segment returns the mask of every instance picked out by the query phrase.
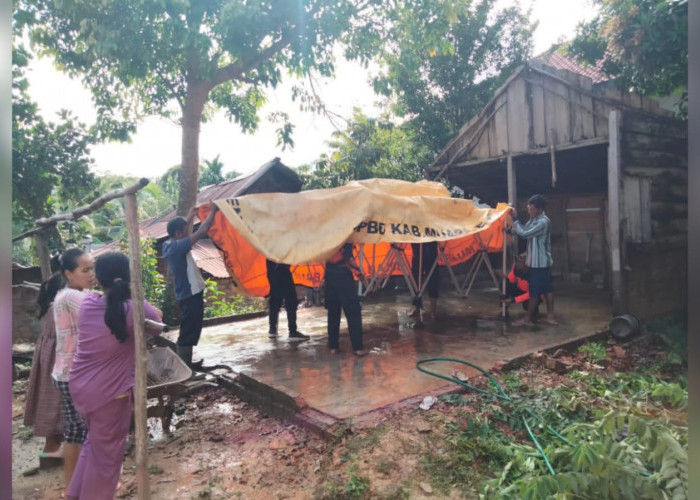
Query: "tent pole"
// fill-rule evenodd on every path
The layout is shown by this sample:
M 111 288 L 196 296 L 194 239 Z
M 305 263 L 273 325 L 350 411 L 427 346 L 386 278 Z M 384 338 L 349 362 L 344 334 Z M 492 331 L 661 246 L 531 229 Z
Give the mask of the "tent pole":
M 364 265 L 364 243 L 359 243 L 359 263 L 360 275 L 358 281 L 358 296 L 363 296 L 363 287 Z
M 470 291 L 474 282 L 479 268 L 483 258 L 483 253 L 481 250 L 476 253 L 476 258 L 467 276 L 467 280 L 465 280 L 465 284 L 466 288 L 464 296 L 466 298 Z M 469 283 L 467 287 L 467 282 Z
M 417 286 L 413 278 L 411 270 L 404 252 L 400 252 L 396 247 L 392 245 L 390 252 L 395 252 L 398 266 L 402 273 L 407 283 L 409 290 L 413 298 L 417 296 L 416 290 Z
M 144 298 L 142 285 L 139 231 L 137 213 L 137 203 L 135 193 L 130 193 L 125 196 L 125 205 L 127 228 L 129 243 L 132 307 L 134 320 L 133 324 L 135 348 L 135 392 L 134 399 L 136 446 L 135 454 L 137 487 L 139 500 L 150 500 L 150 490 L 148 472 L 147 439 L 147 355 L 144 326 L 145 315 L 143 302 Z
M 462 295 L 462 290 L 455 275 L 446 253 L 443 246 L 438 245 L 438 251 L 443 260 L 457 292 Z

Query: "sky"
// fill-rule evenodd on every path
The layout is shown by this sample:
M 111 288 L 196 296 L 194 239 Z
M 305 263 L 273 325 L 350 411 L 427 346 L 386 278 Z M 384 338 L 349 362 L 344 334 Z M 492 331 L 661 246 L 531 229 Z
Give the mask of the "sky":
M 213 159 L 218 155 L 225 172 L 234 170 L 240 173 L 249 173 L 275 157 L 280 157 L 284 164 L 295 167 L 312 161 L 328 150 L 327 142 L 331 137 L 334 127 L 325 116 L 300 111 L 298 103 L 291 102 L 290 91 L 293 81 L 287 81 L 277 88 L 268 92 L 268 101 L 259 113 L 261 119 L 257 132 L 252 135 L 242 133 L 237 125 L 226 118 L 222 112 L 215 115 L 212 121 L 202 124 L 200 135 L 200 162 Z M 171 167 L 180 163 L 181 141 L 181 129 L 176 123 L 153 115 L 139 123 L 130 143 L 111 143 L 93 146 L 92 151 L 96 172 L 152 178 L 161 175 Z M 69 109 L 82 121 L 89 124 L 94 122 L 95 113 L 91 104 L 89 91 L 77 80 L 72 80 L 55 68 L 48 58 L 33 58 L 27 73 L 30 82 L 29 93 L 46 119 L 55 120 L 59 109 Z M 328 110 L 347 119 L 351 119 L 353 107 L 360 107 L 366 115 L 375 116 L 381 111 L 377 97 L 372 93 L 368 71 L 357 64 L 344 62 L 337 64 L 335 79 L 322 79 L 317 89 Z M 532 19 L 540 22 L 534 36 L 534 56 L 544 51 L 554 43 L 573 37 L 577 23 L 592 18 L 594 12 L 591 0 L 525 0 L 518 3 L 525 8 L 532 5 Z M 284 151 L 276 145 L 275 125 L 266 118 L 275 111 L 286 111 L 295 127 L 293 138 L 295 147 Z M 497 0 L 500 8 L 515 4 L 518 0 Z

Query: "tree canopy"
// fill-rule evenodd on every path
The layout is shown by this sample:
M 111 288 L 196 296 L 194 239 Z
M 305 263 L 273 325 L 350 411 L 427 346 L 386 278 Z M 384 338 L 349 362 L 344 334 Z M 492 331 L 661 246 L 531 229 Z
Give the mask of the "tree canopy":
M 94 174 L 89 170 L 93 162 L 89 148 L 94 140 L 83 125 L 75 120 L 68 111 L 61 111 L 58 122 L 47 122 L 38 113 L 37 106 L 27 95 L 28 83 L 24 73 L 31 55 L 20 45 L 12 47 L 12 155 L 13 221 L 19 232 L 34 225 L 34 220 L 51 215 L 58 199 L 68 202 L 79 203 L 96 185 Z
M 335 132 L 329 144 L 332 150 L 330 154 L 324 154 L 316 162 L 312 169 L 308 167 L 300 169 L 305 189 L 327 188 L 340 186 L 351 180 L 365 179 L 376 177 L 401 179 L 411 181 L 416 181 L 422 178 L 424 168 L 432 159 L 432 154 L 426 145 L 417 139 L 412 129 L 405 126 L 397 126 L 390 122 L 387 115 L 376 119 L 365 116 L 359 109 L 355 109 L 353 119 L 345 130 Z
M 184 215 L 195 204 L 199 162 L 198 151 L 200 123 L 212 109 L 221 108 L 245 131 L 254 131 L 258 123 L 258 110 L 265 101 L 264 86 L 276 86 L 285 73 L 298 77 L 312 70 L 324 75 L 332 74 L 334 67 L 332 48 L 335 42 L 352 27 L 361 26 L 359 15 L 381 0 L 305 0 L 278 2 L 267 0 L 244 2 L 233 0 L 202 0 L 198 1 L 168 0 L 145 2 L 134 0 L 105 0 L 98 2 L 83 0 L 19 0 L 14 16 L 16 26 L 29 26 L 32 41 L 71 75 L 79 76 L 91 90 L 98 112 L 100 134 L 110 137 L 124 138 L 131 132 L 138 117 L 146 114 L 179 117 L 182 128 L 182 176 L 177 211 Z
M 687 52 L 688 36 L 688 0 L 594 0 L 600 8 L 598 16 L 589 22 L 579 25 L 576 37 L 568 47 L 568 52 L 591 64 L 602 61 L 602 69 L 622 87 L 644 95 L 665 96 L 675 93 L 681 95 L 679 112 L 682 116 L 686 114 L 688 66 Z
M 379 48 L 379 59 L 383 69 L 374 79 L 375 91 L 392 99 L 394 113 L 407 119 L 407 124 L 415 130 L 418 138 L 426 143 L 433 152 L 439 151 L 458 130 L 465 123 L 482 109 L 491 98 L 494 92 L 516 68 L 530 57 L 532 49 L 532 33 L 535 27 L 529 20 L 528 15 L 516 7 L 503 10 L 497 10 L 495 0 L 457 0 L 450 2 L 431 0 L 416 0 L 404 4 L 390 13 L 391 21 L 383 25 L 383 38 L 388 41 Z

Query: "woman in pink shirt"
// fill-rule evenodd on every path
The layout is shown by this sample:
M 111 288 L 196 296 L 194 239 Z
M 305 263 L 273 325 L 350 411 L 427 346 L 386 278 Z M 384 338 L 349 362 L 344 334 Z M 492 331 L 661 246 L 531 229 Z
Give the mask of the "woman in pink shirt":
M 124 447 L 129 428 L 133 403 L 133 389 L 135 382 L 135 350 L 133 330 L 133 314 L 130 296 L 130 281 L 129 260 L 125 255 L 117 252 L 110 252 L 98 256 L 95 265 L 95 274 L 105 296 L 95 292 L 87 294 L 81 306 L 78 324 L 78 345 L 70 373 L 70 391 L 76 408 L 85 420 L 88 431 L 73 477 L 67 492 L 67 498 L 96 500 L 113 499 L 118 482 L 124 453 Z M 162 316 L 159 311 L 144 300 L 145 318 L 160 321 Z
M 66 281 L 66 287 L 58 292 L 53 304 L 53 310 L 56 333 L 56 352 L 52 375 L 54 384 L 61 393 L 61 411 L 64 427 L 64 470 L 66 486 L 70 483 L 75 466 L 87 433 L 83 420 L 74 407 L 68 386 L 69 374 L 77 344 L 79 310 L 85 294 L 84 290 L 93 287 L 95 280 L 93 259 L 81 249 L 73 248 L 64 252 L 60 259 L 60 269 Z

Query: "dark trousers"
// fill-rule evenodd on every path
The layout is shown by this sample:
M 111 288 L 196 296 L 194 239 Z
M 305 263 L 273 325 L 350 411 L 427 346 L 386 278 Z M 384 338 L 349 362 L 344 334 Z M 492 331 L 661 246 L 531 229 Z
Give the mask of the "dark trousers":
M 204 313 L 203 292 L 197 294 L 178 302 L 181 314 L 181 321 L 177 345 L 182 346 L 196 346 L 200 338 Z
M 328 313 L 327 323 L 329 348 L 334 349 L 339 349 L 339 334 L 341 315 L 341 309 L 344 311 L 348 326 L 349 333 L 353 351 L 363 350 L 363 333 L 362 328 L 361 305 L 356 286 L 352 273 L 347 267 L 327 264 L 325 275 L 326 296 L 325 303 Z
M 438 253 L 437 242 L 429 242 L 422 245 L 422 267 L 421 264 L 421 244 L 417 243 L 412 243 L 412 274 L 417 286 L 422 288 L 424 281 L 438 257 Z M 436 267 L 427 284 L 426 291 L 430 298 L 438 298 L 439 294 L 439 267 Z M 422 307 L 422 296 L 416 296 L 413 300 L 413 305 L 419 308 Z M 421 293 L 419 288 L 416 293 Z
M 518 288 L 515 284 L 510 282 L 511 281 L 506 281 L 506 296 L 514 300 L 517 297 L 523 294 L 524 292 Z M 523 308 L 526 312 L 528 310 L 529 300 L 536 300 L 531 298 L 527 301 L 521 302 Z M 539 303 L 537 308 L 534 314 L 539 314 Z
M 297 331 L 297 312 L 298 300 L 295 287 L 289 266 L 267 261 L 267 275 L 270 287 L 269 304 L 269 326 L 270 332 L 276 332 L 278 323 L 279 312 L 284 301 L 286 311 L 289 331 L 290 334 Z

